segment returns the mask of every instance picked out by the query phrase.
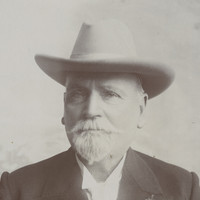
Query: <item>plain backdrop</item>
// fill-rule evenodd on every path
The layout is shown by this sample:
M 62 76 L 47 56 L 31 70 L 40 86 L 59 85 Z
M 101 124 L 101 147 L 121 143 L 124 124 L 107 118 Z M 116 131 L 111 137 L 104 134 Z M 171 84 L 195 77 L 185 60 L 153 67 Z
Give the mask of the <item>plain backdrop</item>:
M 0 130 L 0 174 L 4 171 L 11 171 L 28 164 L 36 162 L 54 155 L 69 148 L 69 145 L 64 128 L 61 124 L 61 119 L 63 115 L 63 96 L 64 88 L 45 75 L 34 62 L 34 55 L 39 53 L 68 58 L 70 54 L 81 25 L 84 22 L 92 23 L 102 19 L 111 18 L 118 19 L 126 23 L 133 34 L 137 50 L 140 57 L 155 60 L 170 65 L 176 72 L 176 79 L 172 86 L 163 94 L 149 101 L 148 106 L 145 127 L 139 131 L 133 143 L 133 148 L 155 157 L 182 167 L 190 171 L 195 171 L 200 175 L 200 88 L 200 82 L 199 78 L 200 68 L 200 0 L 175 0 L 171 1 L 161 0 L 63 0 L 14 0 L 1 0 L 0 13 Z

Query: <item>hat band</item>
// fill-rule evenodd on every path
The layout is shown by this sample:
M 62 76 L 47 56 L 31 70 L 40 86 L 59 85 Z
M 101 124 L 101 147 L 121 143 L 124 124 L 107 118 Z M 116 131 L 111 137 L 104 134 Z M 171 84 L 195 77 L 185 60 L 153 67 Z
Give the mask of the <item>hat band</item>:
M 81 60 L 90 60 L 105 59 L 114 59 L 127 58 L 127 56 L 116 54 L 109 54 L 98 53 L 94 54 L 72 54 L 70 57 L 70 59 Z M 134 57 L 133 55 L 130 57 Z

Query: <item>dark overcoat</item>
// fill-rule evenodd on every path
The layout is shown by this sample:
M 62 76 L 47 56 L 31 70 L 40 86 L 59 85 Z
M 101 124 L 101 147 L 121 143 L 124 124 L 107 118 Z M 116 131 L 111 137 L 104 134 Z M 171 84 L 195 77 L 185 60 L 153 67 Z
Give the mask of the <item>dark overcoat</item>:
M 71 148 L 69 150 L 53 157 L 35 164 L 30 165 L 17 170 L 11 173 L 5 172 L 2 175 L 0 185 L 0 200 L 87 200 L 85 193 L 81 188 L 82 182 L 82 178 L 80 170 L 75 158 L 75 154 Z M 164 162 L 135 151 L 129 148 L 125 161 L 122 173 L 122 178 L 120 184 L 118 196 L 118 200 L 200 200 L 200 189 L 197 175 L 195 173 L 191 173 L 181 168 Z

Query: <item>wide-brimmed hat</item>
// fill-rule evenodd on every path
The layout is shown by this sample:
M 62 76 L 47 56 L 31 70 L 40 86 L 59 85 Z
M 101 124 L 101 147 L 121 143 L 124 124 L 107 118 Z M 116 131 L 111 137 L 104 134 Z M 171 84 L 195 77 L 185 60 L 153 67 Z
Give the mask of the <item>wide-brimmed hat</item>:
M 76 41 L 70 58 L 61 58 L 44 55 L 35 55 L 35 61 L 44 72 L 59 83 L 65 86 L 66 76 L 69 72 L 97 72 L 95 73 L 108 72 L 110 73 L 115 72 L 121 72 L 134 73 L 138 75 L 142 81 L 143 88 L 150 98 L 154 97 L 162 92 L 170 86 L 174 79 L 174 71 L 170 67 L 154 62 L 148 62 L 138 57 L 136 53 L 132 35 L 130 31 L 126 25 L 116 20 L 106 20 L 96 23 L 98 24 L 91 25 L 83 23 Z

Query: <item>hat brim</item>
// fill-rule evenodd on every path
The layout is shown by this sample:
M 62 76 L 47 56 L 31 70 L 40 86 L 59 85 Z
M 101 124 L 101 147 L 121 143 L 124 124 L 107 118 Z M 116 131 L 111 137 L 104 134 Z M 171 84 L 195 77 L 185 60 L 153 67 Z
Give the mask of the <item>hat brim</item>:
M 149 99 L 154 97 L 160 94 L 170 86 L 174 79 L 175 74 L 173 70 L 167 66 L 162 64 L 137 61 L 137 60 L 130 58 L 117 58 L 95 59 L 85 59 L 81 60 L 71 59 L 65 59 L 43 55 L 36 55 L 35 60 L 38 65 L 46 74 L 59 83 L 65 87 L 66 77 L 67 73 L 72 72 L 119 72 L 134 73 L 139 75 L 142 80 L 142 84 L 144 91 L 149 95 Z

